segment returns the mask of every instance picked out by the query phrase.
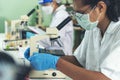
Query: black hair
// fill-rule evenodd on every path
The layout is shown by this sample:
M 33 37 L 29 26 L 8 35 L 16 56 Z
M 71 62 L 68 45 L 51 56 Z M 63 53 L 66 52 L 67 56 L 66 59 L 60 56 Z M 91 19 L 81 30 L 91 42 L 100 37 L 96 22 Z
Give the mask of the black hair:
M 10 63 L 11 64 L 15 64 L 15 62 L 13 58 L 5 52 L 0 51 L 0 63 L 3 62 Z
M 99 1 L 103 1 L 107 6 L 107 10 L 106 13 L 108 18 L 112 21 L 117 22 L 119 20 L 120 14 L 120 0 L 82 0 L 83 4 L 86 5 L 91 5 L 89 6 L 94 7 Z
M 12 66 L 15 70 L 14 70 L 15 75 L 14 75 L 14 80 L 27 80 L 25 79 L 27 75 L 28 76 L 31 70 L 33 69 L 30 66 L 26 66 L 26 65 L 18 65 L 18 64 L 16 64 L 15 60 L 12 58 L 13 57 L 8 54 L 5 52 L 0 51 L 0 65 L 4 63 L 4 65 L 9 64 L 7 66 Z M 4 73 L 0 71 L 0 79 L 1 77 L 5 77 L 2 74 Z M 8 75 L 5 76 L 8 77 Z M 10 72 L 9 74 L 11 74 Z M 10 64 L 10 65 L 9 65 Z

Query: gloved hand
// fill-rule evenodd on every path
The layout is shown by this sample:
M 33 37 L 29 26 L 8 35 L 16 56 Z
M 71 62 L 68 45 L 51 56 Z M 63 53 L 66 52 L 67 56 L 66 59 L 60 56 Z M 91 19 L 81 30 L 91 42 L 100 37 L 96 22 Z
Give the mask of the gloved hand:
M 24 51 L 24 56 L 27 60 L 30 56 L 30 48 L 27 48 L 25 52 Z M 39 52 L 43 51 L 41 50 L 43 49 L 39 48 Z M 35 54 L 34 52 L 33 54 Z
M 30 56 L 30 48 L 27 48 L 25 52 L 24 51 L 24 56 L 27 60 Z
M 51 68 L 56 69 L 56 65 L 60 57 L 49 54 L 43 53 L 36 53 L 34 54 L 29 58 L 28 59 L 30 62 L 33 68 L 37 70 L 43 70 L 50 69 Z

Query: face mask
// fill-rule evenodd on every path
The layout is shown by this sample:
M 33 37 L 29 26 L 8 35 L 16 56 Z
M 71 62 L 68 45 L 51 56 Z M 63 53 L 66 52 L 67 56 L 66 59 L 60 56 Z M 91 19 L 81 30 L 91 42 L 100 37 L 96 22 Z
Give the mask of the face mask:
M 91 15 L 87 14 L 84 14 L 76 13 L 75 17 L 79 25 L 86 30 L 91 30 L 95 28 L 95 26 L 96 28 L 98 24 L 98 20 L 94 22 L 92 22 L 90 21 L 90 17 L 89 16 Z
M 53 9 L 52 5 L 48 5 L 50 6 L 43 6 L 42 9 L 44 13 L 48 14 L 52 14 L 53 10 Z

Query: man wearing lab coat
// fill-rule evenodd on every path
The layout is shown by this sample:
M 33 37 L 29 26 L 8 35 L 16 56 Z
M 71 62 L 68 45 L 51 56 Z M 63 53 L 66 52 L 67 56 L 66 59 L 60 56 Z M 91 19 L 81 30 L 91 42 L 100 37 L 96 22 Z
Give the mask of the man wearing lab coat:
M 73 38 L 73 24 L 71 20 L 70 22 L 69 22 L 60 30 L 59 30 L 58 34 L 60 37 L 58 40 L 60 44 L 61 42 L 61 46 L 59 45 L 55 41 L 54 46 L 51 46 L 51 44 L 50 39 L 46 39 L 42 40 L 38 43 L 41 43 L 39 44 L 46 48 L 49 48 L 47 47 L 51 48 L 51 47 L 55 49 L 62 49 L 65 54 L 66 55 L 70 55 L 72 54 Z M 42 6 L 42 11 L 45 13 L 50 15 L 51 13 L 52 15 L 52 19 L 51 23 L 49 27 L 56 27 L 63 21 L 68 17 L 69 17 L 69 15 L 67 11 L 66 12 L 66 7 L 63 5 L 61 5 L 61 0 L 39 0 L 39 4 L 43 5 Z
M 80 45 L 76 50 L 74 53 L 74 56 L 65 56 L 61 57 L 45 54 L 39 54 L 39 53 L 28 58 L 31 63 L 33 67 L 34 65 L 36 68 L 36 64 L 39 64 L 36 69 L 41 70 L 43 70 L 51 68 L 57 69 L 59 70 L 70 77 L 74 80 L 120 80 L 120 36 L 120 5 L 120 0 L 74 0 L 74 7 L 75 13 L 74 15 L 77 20 L 78 23 L 85 29 L 86 29 L 85 35 Z M 42 63 L 46 63 L 45 65 Z M 26 55 L 28 54 L 27 52 Z

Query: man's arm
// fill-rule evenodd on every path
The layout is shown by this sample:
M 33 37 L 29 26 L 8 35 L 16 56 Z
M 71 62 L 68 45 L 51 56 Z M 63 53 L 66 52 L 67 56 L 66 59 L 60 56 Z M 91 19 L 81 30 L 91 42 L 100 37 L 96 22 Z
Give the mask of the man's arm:
M 74 65 L 77 64 L 73 62 L 76 61 L 75 58 L 76 57 L 72 57 L 68 56 L 70 57 L 63 57 L 59 59 L 57 65 L 57 69 L 59 70 L 70 77 L 74 80 L 112 80 L 110 79 L 103 74 L 99 72 L 87 70 L 81 67 Z M 72 60 L 69 60 L 70 59 Z
M 61 58 L 77 66 L 83 67 L 82 66 L 77 60 L 74 56 L 62 56 Z

